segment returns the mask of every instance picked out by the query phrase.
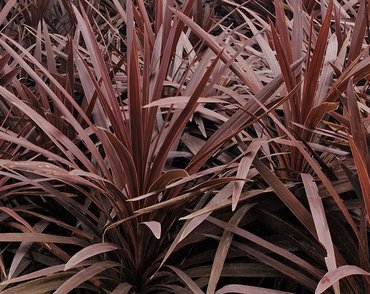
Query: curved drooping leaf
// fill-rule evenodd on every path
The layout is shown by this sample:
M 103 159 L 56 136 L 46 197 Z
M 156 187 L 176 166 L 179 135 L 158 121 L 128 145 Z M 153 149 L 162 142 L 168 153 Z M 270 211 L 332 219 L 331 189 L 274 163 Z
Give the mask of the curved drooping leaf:
M 147 221 L 149 222 L 145 222 L 139 223 L 145 225 L 146 225 L 157 239 L 160 239 L 161 235 L 161 224 L 159 222 L 155 221 Z
M 183 282 L 193 293 L 200 294 L 204 294 L 204 293 L 199 287 L 186 273 L 179 269 L 173 266 L 166 266 L 169 268 L 176 273 L 176 274 Z
M 53 274 L 53 275 L 22 283 L 14 287 L 1 291 L 1 293 L 6 294 L 34 294 L 47 293 L 48 291 L 52 291 L 56 289 L 65 282 L 65 280 L 69 278 L 72 274 L 70 273 L 61 273 L 57 274 Z
M 83 261 L 91 257 L 114 250 L 118 249 L 118 246 L 114 244 L 106 243 L 96 243 L 98 244 L 93 244 L 85 248 L 84 248 L 71 257 L 69 261 L 65 264 L 64 270 L 66 271 L 74 267 Z
M 347 277 L 351 275 L 362 275 L 369 276 L 370 274 L 370 273 L 356 266 L 350 265 L 345 265 L 337 268 L 331 271 L 330 271 L 323 276 L 319 282 L 315 291 L 315 294 L 320 294 L 330 287 L 336 282 L 343 278 Z
M 69 293 L 69 292 L 85 282 L 93 278 L 98 274 L 108 269 L 111 269 L 119 266 L 119 263 L 114 262 L 110 261 L 102 261 L 104 262 L 99 262 L 92 265 L 78 272 L 68 279 L 61 285 L 60 285 L 54 293 L 55 294 L 65 294 Z

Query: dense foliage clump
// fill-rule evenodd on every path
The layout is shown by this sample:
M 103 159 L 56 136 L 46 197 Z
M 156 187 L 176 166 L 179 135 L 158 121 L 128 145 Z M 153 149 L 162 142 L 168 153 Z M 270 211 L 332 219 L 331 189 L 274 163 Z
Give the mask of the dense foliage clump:
M 370 293 L 368 236 L 370 204 L 370 127 L 369 78 L 370 74 L 368 1 L 277 0 L 273 1 L 123 0 L 9 0 L 0 2 L 0 292 L 5 294 L 76 293 L 297 293 Z

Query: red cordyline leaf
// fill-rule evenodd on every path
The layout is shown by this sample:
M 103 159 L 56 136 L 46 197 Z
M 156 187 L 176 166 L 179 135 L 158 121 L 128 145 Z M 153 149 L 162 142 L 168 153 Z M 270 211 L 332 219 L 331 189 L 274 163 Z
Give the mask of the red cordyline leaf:
M 168 265 L 167 267 L 169 268 L 176 273 L 176 274 L 191 291 L 196 294 L 202 294 L 204 293 L 194 281 L 184 272 L 178 268 L 171 266 Z
M 67 61 L 66 70 L 67 75 L 66 76 L 65 88 L 70 93 L 68 94 L 73 95 L 74 91 L 74 65 L 73 43 L 72 42 L 71 37 L 69 37 L 67 41 L 66 47 L 65 50 L 68 57 Z
M 370 12 L 365 10 L 368 9 L 368 3 L 365 1 L 358 1 L 360 2 L 360 6 L 357 12 L 357 16 L 355 18 L 355 24 L 354 29 L 352 35 L 350 46 L 348 57 L 348 63 L 352 62 L 360 55 L 365 34 L 366 28 L 367 27 L 368 27 L 367 21 L 368 23 L 368 13 Z
M 64 263 L 59 265 L 51 266 L 47 268 L 32 272 L 28 274 L 14 278 L 2 281 L 0 284 L 0 286 L 8 285 L 14 283 L 24 282 L 29 280 L 33 280 L 42 277 L 46 276 L 50 276 L 58 272 L 59 272 L 63 271 L 64 267 Z
M 26 220 L 13 210 L 11 208 L 5 207 L 0 207 L 0 211 L 1 210 L 22 224 L 31 232 L 33 231 L 32 227 Z M 1 163 L 0 165 L 1 167 Z
M 275 0 L 274 2 L 275 6 L 275 10 L 276 26 L 279 33 L 284 50 L 286 53 L 288 64 L 291 64 L 293 60 L 292 55 L 292 44 L 290 39 L 289 34 L 287 23 L 285 19 L 283 4 L 282 0 Z
M 122 167 L 121 170 L 123 175 L 125 175 L 127 179 L 127 183 L 130 193 L 129 198 L 138 196 L 140 191 L 139 182 L 139 176 L 136 169 L 134 160 L 130 152 L 118 138 L 108 130 L 103 130 L 101 134 L 105 136 L 101 136 L 103 145 L 109 148 L 108 144 L 112 145 L 112 149 L 107 148 L 107 151 L 115 153 L 118 157 L 120 163 Z M 114 165 L 119 163 L 112 162 L 113 166 Z
M 330 232 L 326 217 L 325 212 L 322 201 L 318 193 L 317 187 L 311 175 L 307 174 L 301 174 L 302 179 L 311 211 L 312 215 L 315 225 L 319 241 L 323 244 L 326 250 L 327 254 L 325 258 L 325 262 L 327 266 L 328 271 L 332 271 L 337 268 L 337 264 L 335 256 L 334 246 L 332 241 Z M 340 294 L 339 282 L 333 285 L 335 293 Z
M 1 274 L 5 277 L 3 278 L 8 279 L 7 273 L 6 272 L 6 268 L 4 262 L 3 256 L 4 255 L 0 254 L 0 266 Z M 0 290 L 1 288 L 1 282 L 0 284 Z
M 18 1 L 16 0 L 10 0 L 6 2 L 6 3 L 2 8 L 0 12 L 0 25 L 2 25 L 11 9 L 15 7 Z M 0 68 L 2 68 L 1 66 Z
M 9 62 L 11 55 L 10 57 L 9 53 L 6 53 L 5 55 L 0 58 L 0 71 L 3 71 L 5 66 L 8 64 L 8 60 Z
M 69 261 L 65 264 L 64 271 L 68 270 L 74 267 L 83 261 L 91 257 L 104 253 L 112 251 L 118 249 L 118 248 L 119 247 L 114 244 L 106 243 L 98 243 L 89 246 L 83 249 L 72 256 Z
M 3 290 L 0 292 L 3 294 L 34 294 L 47 293 L 56 289 L 65 282 L 65 280 L 71 276 L 71 273 L 61 273 L 57 274 L 53 274 L 50 276 L 45 277 L 27 282 L 21 284 L 16 286 L 9 289 Z
M 127 283 L 122 283 L 118 285 L 111 293 L 112 294 L 128 294 L 130 291 L 132 287 L 133 286 Z
M 155 43 L 151 45 L 149 41 L 149 32 L 145 30 L 144 33 L 144 56 L 143 60 L 144 66 L 142 76 L 142 100 L 140 104 L 145 105 L 149 103 L 151 89 L 151 80 L 156 74 L 155 69 L 151 63 L 153 50 L 155 50 L 153 47 Z M 142 109 L 143 127 L 145 128 L 150 110 Z M 157 38 L 154 38 L 154 34 L 152 33 L 153 42 L 157 41 Z M 146 154 L 147 149 L 143 148 L 143 152 Z M 145 160 L 144 158 L 143 162 L 144 164 Z M 143 130 L 145 135 L 145 130 Z M 145 168 L 145 166 L 142 167 Z
M 143 135 L 144 129 L 142 110 L 142 96 L 140 84 L 141 75 L 139 69 L 140 68 L 139 63 L 136 40 L 135 27 L 133 13 L 132 1 L 128 0 L 126 4 L 127 20 L 127 28 L 128 26 L 127 35 L 127 63 L 128 95 L 128 103 L 130 115 L 129 126 L 130 124 L 132 154 L 139 179 L 141 179 L 145 163 L 143 161 L 143 141 L 144 139 Z
M 224 230 L 218 245 L 213 262 L 208 284 L 207 291 L 206 293 L 209 294 L 216 292 L 215 291 L 225 263 L 228 252 L 232 242 L 233 237 L 233 233 L 227 230 Z M 237 226 L 242 219 L 248 211 L 252 206 L 247 204 L 243 206 L 235 212 L 231 218 L 229 224 Z
M 260 287 L 241 285 L 235 284 L 231 284 L 226 286 L 225 286 L 215 292 L 215 294 L 237 293 L 244 294 L 246 293 L 251 294 L 293 294 L 293 292 L 289 292 L 274 290 Z
M 248 147 L 245 155 L 240 162 L 237 172 L 236 177 L 239 178 L 246 178 L 252 164 L 252 163 L 262 144 L 266 143 L 266 139 L 257 139 L 252 141 L 252 142 Z M 244 187 L 244 182 L 240 181 L 235 181 L 234 184 L 233 192 L 232 197 L 232 210 L 234 211 L 236 207 L 242 191 L 243 185 Z
M 351 275 L 362 275 L 369 276 L 370 274 L 370 273 L 364 270 L 352 265 L 343 265 L 345 266 L 341 266 L 336 269 L 332 271 L 330 271 L 323 276 L 317 286 L 316 291 L 315 289 L 315 294 L 321 294 L 335 283 L 341 279 Z
M 54 235 L 49 234 L 37 233 L 0 233 L 0 242 L 30 242 L 51 243 L 55 243 L 68 244 L 80 246 L 82 247 L 86 246 L 87 242 L 84 241 L 75 237 L 70 237 Z
M 120 5 L 119 0 L 113 0 L 113 2 L 116 8 L 119 13 L 119 14 L 124 22 L 127 23 L 127 17 L 126 13 L 123 8 L 121 4 Z
M 323 68 L 319 80 L 316 97 L 314 104 L 316 106 L 321 104 L 330 87 L 333 83 L 333 77 L 335 70 L 332 65 L 337 59 L 338 54 L 341 54 L 338 51 L 338 44 L 337 35 L 333 34 L 329 37 L 325 58 L 323 64 Z
M 302 0 L 297 0 L 292 3 L 293 7 L 293 22 L 292 35 L 292 39 L 293 49 L 292 47 L 293 62 L 301 58 L 303 52 L 302 48 L 304 43 L 304 35 L 303 20 L 304 16 L 303 9 Z
M 45 43 L 45 47 L 47 60 L 48 70 L 51 74 L 56 75 L 57 73 L 57 69 L 55 61 L 55 57 L 51 42 L 49 33 L 46 22 L 43 19 L 42 24 L 43 30 Z M 59 89 L 54 89 L 57 95 L 60 96 L 61 96 L 58 90 Z
M 166 172 L 161 176 L 150 186 L 149 191 L 150 192 L 159 191 L 166 188 L 170 183 L 172 183 L 181 179 L 188 179 L 189 175 L 184 169 L 174 169 Z
M 152 24 L 148 14 L 148 12 L 144 4 L 146 2 L 142 1 L 138 1 L 138 6 L 140 14 L 140 15 L 142 18 L 143 22 L 150 46 L 151 47 L 153 47 L 154 41 L 154 37 L 155 39 L 154 33 L 152 29 Z
M 133 168 L 133 172 L 128 172 L 127 166 L 132 165 L 130 160 L 120 160 L 127 155 L 129 159 L 132 158 L 122 143 L 117 140 L 122 146 L 122 150 L 127 153 L 118 152 L 114 139 L 110 141 L 108 133 L 113 137 L 115 136 L 105 129 L 99 128 L 97 134 L 104 149 L 106 157 L 107 164 L 110 166 L 114 185 L 121 191 L 127 189 L 131 192 L 130 195 L 135 192 L 133 185 L 132 177 L 135 175 L 135 168 Z
M 314 130 L 322 120 L 324 116 L 332 111 L 336 110 L 338 108 L 338 104 L 337 103 L 329 102 L 325 102 L 316 107 L 311 109 L 304 123 L 304 126 L 310 129 Z
M 4 86 L 6 86 L 12 82 L 13 82 L 16 77 L 21 71 L 22 69 L 19 67 L 17 67 L 2 76 L 0 79 L 0 84 Z
M 161 235 L 161 224 L 159 222 L 155 221 L 149 221 L 140 223 L 140 224 L 146 225 L 151 231 L 155 237 L 155 238 L 160 239 Z
M 105 261 L 101 262 L 98 262 L 80 271 L 68 279 L 60 286 L 58 288 L 54 293 L 55 294 L 66 294 L 80 285 L 89 280 L 95 277 L 95 276 L 108 269 L 111 269 L 120 266 L 118 263 L 110 261 Z
M 103 92 L 99 83 L 95 79 L 94 75 L 90 67 L 84 59 L 84 58 L 78 50 L 75 45 L 72 52 L 75 52 L 75 62 L 78 72 L 83 90 L 85 94 L 88 105 L 85 111 L 88 117 L 92 115 L 94 119 L 96 126 L 104 127 L 109 130 L 109 123 L 111 123 L 113 129 L 119 133 L 119 124 L 116 119 L 113 110 L 109 105 L 109 101 L 106 96 Z M 126 141 L 123 141 L 124 143 L 128 140 L 124 138 Z M 82 116 L 80 120 L 82 123 Z
M 311 109 L 313 107 L 316 94 L 317 85 L 325 55 L 325 51 L 327 46 L 328 34 L 330 29 L 331 15 L 332 17 L 333 0 L 330 0 L 328 8 L 325 17 L 321 26 L 317 41 L 316 46 L 313 53 L 312 60 L 310 60 L 309 65 L 305 79 L 302 101 L 302 111 L 301 115 L 303 120 L 307 117 L 308 113 Z
M 283 75 L 285 84 L 288 92 L 292 91 L 292 90 L 296 85 L 296 79 L 294 74 L 290 67 L 291 62 L 290 62 L 286 53 L 286 48 L 283 48 L 281 41 L 274 27 L 271 22 L 271 30 L 277 54 L 277 58 L 281 69 L 281 74 Z M 296 122 L 301 121 L 302 117 L 301 117 L 297 102 L 298 103 L 297 97 L 292 97 L 289 101 L 289 107 L 285 104 L 283 105 L 284 109 L 284 114 L 287 118 L 287 122 L 291 124 L 291 120 Z M 291 47 L 288 45 L 289 49 Z

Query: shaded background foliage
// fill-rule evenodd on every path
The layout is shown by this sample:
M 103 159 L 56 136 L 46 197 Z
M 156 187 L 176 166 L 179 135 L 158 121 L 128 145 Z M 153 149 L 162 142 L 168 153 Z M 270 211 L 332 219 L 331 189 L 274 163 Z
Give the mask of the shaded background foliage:
M 0 75 L 0 223 L 0 288 L 2 293 L 187 293 L 341 293 L 368 293 L 369 287 L 368 230 L 370 202 L 369 121 L 368 78 L 370 71 L 368 40 L 368 1 L 203 1 L 197 0 L 175 1 L 123 1 L 11 0 L 1 2 Z

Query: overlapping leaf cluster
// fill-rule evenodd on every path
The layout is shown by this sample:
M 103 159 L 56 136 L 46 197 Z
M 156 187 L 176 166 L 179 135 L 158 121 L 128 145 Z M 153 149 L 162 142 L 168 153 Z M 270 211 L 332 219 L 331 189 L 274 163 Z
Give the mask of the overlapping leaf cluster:
M 75 1 L 59 0 L 1 0 L 0 75 L 0 289 L 1 293 L 160 293 L 319 293 L 326 291 L 337 293 L 360 293 L 370 291 L 368 241 L 370 200 L 369 117 L 369 87 L 370 61 L 368 44 L 368 1 L 276 1 L 126 0 Z

